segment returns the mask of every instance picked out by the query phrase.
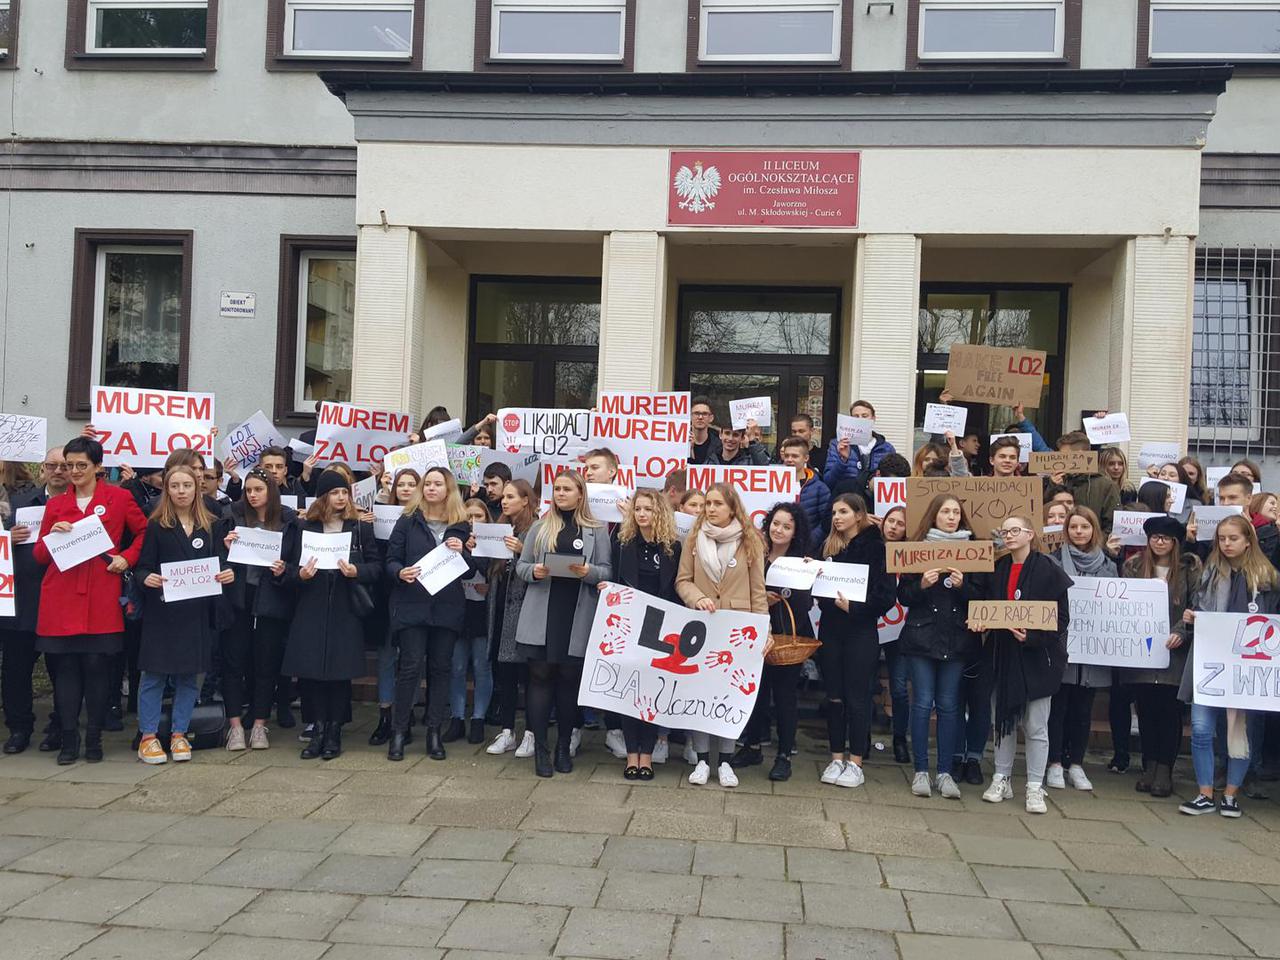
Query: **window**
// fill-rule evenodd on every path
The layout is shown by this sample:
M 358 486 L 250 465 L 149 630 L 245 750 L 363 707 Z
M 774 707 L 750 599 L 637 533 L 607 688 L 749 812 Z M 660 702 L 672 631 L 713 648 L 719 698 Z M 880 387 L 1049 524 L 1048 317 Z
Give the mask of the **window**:
M 917 56 L 921 60 L 1014 60 L 1061 59 L 1064 55 L 1064 24 L 1065 0 L 987 0 L 980 2 L 965 0 L 920 0 Z
M 1235 2 L 1189 2 L 1185 0 L 1151 0 L 1148 20 L 1149 36 L 1148 54 L 1151 60 L 1280 60 L 1280 3 L 1257 0 L 1239 0 Z
M 764 62 L 790 62 L 839 63 L 842 51 L 842 21 L 847 15 L 846 4 L 833 0 L 701 0 L 699 15 L 698 60 L 702 63 Z
M 67 0 L 68 15 L 66 69 L 115 70 L 213 70 L 215 62 L 219 0 Z
M 324 400 L 343 402 L 351 401 L 356 265 L 356 241 L 350 237 L 285 236 L 281 238 L 280 283 L 278 302 L 275 422 L 295 426 L 314 425 L 317 402 Z
M 415 25 L 413 0 L 398 2 L 382 2 L 371 0 L 287 0 L 285 8 L 284 39 L 284 55 L 329 58 L 364 57 L 411 60 Z
M 571 0 L 567 2 L 547 2 L 543 0 L 492 0 L 490 58 L 497 60 L 568 60 L 621 62 L 624 56 L 627 14 L 625 0 Z
M 16 64 L 17 40 L 20 0 L 0 0 L 0 69 L 13 68 Z
M 67 416 L 84 417 L 89 411 L 90 387 L 96 384 L 178 390 L 186 390 L 191 302 L 192 233 L 178 232 L 77 230 L 75 241 L 70 349 L 68 363 Z

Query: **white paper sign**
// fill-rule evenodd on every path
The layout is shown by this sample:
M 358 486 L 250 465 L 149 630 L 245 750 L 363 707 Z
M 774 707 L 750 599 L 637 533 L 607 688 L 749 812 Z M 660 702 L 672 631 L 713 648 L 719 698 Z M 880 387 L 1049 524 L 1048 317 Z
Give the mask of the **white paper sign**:
M 280 497 L 281 503 L 283 507 L 288 507 L 296 511 L 299 509 L 298 496 L 289 494 L 281 494 Z
M 256 293 L 232 292 L 223 291 L 220 298 L 220 316 L 224 318 L 232 318 L 253 319 L 256 315 Z
M 498 433 L 494 443 L 513 453 L 527 447 L 542 457 L 555 456 L 577 456 L 589 448 L 591 411 L 582 409 L 519 408 L 503 408 L 496 413 Z
M 315 443 L 315 455 L 320 466 L 341 461 L 357 471 L 383 460 L 391 449 L 405 443 L 412 428 L 410 415 L 404 412 L 379 410 L 361 404 L 322 402 L 318 413 Z
M 874 516 L 883 517 L 895 506 L 906 507 L 906 478 L 896 477 L 873 477 Z
M 167 603 L 210 596 L 216 596 L 222 594 L 222 585 L 214 579 L 220 570 L 220 560 L 216 557 L 168 563 L 160 563 L 160 575 L 164 578 L 163 589 L 163 600 Z
M 822 568 L 812 587 L 813 597 L 837 598 L 837 593 L 841 593 L 850 601 L 865 602 L 868 587 L 869 567 L 864 564 L 852 564 L 825 560 L 820 564 Z
M 370 511 L 374 505 L 378 490 L 378 478 L 373 475 L 357 482 L 351 486 L 351 497 L 357 511 L 364 512 Z
M 374 519 L 373 523 L 375 539 L 385 541 L 389 539 L 396 523 L 404 514 L 404 507 L 396 504 L 379 504 L 375 503 L 372 508 Z
M 740 736 L 752 711 L 762 675 L 764 646 L 769 632 L 769 616 L 722 610 L 714 613 L 690 609 L 611 582 L 601 592 L 586 652 L 578 699 L 579 704 L 638 718 L 656 724 L 731 738 Z
M 54 563 L 60 571 L 66 571 L 86 561 L 104 554 L 117 552 L 114 543 L 97 516 L 91 515 L 72 524 L 72 530 L 66 533 L 49 532 L 43 539 Z
M 300 439 L 292 438 L 287 443 L 288 448 L 298 454 L 300 458 L 304 460 L 312 455 L 315 451 L 315 445 L 306 443 Z
M 1168 488 L 1172 493 L 1172 500 L 1168 503 L 1167 510 L 1170 514 L 1180 514 L 1184 509 L 1187 490 L 1187 485 L 1181 483 L 1168 481 L 1156 478 L 1146 478 L 1140 486 L 1139 490 L 1150 484 L 1159 484 Z
M 773 561 L 768 567 L 765 580 L 766 586 L 802 590 L 810 590 L 822 566 L 817 562 L 800 557 L 783 556 Z
M 737 491 L 746 510 L 757 527 L 761 524 L 765 515 L 777 502 L 794 502 L 798 499 L 800 486 L 794 468 L 782 465 L 760 466 L 689 465 L 686 473 L 688 489 L 707 491 L 714 483 L 727 483 Z
M 639 485 L 660 487 L 663 479 L 672 471 L 686 467 L 690 450 L 690 394 L 686 392 L 603 392 L 599 394 L 598 408 L 590 414 L 589 446 L 609 448 L 618 459 L 620 473 L 629 473 Z
M 13 556 L 13 546 L 10 533 L 5 531 L 0 533 L 0 617 L 11 617 L 16 616 L 16 602 L 15 579 Z
M 423 442 L 437 439 L 447 443 L 457 443 L 464 432 L 460 420 L 455 418 L 426 429 L 420 438 Z
M 454 581 L 470 573 L 470 568 L 460 552 L 453 550 L 442 543 L 412 565 L 419 567 L 418 581 L 431 595 L 435 595 Z
M 438 467 L 449 468 L 449 457 L 447 445 L 442 440 L 432 440 L 390 451 L 383 457 L 384 469 L 394 477 L 402 469 L 414 469 L 421 477 L 429 468 Z
M 927 403 L 923 427 L 924 431 L 929 434 L 944 434 L 951 431 L 957 438 L 963 438 L 968 412 L 967 407 L 934 403 Z
M 694 515 L 681 512 L 675 512 L 674 517 L 676 530 L 682 541 L 689 533 L 698 518 Z
M 1092 444 L 1112 444 L 1131 440 L 1128 418 L 1126 413 L 1109 413 L 1106 417 L 1101 418 L 1093 417 L 1085 417 L 1082 422 L 1086 435 Z
M 731 425 L 734 430 L 746 429 L 748 425 L 748 420 L 755 420 L 757 426 L 768 429 L 772 424 L 771 417 L 772 403 L 771 398 L 766 396 L 729 401 Z
M 865 446 L 871 442 L 875 424 L 874 420 L 865 418 L 854 417 L 846 414 L 837 414 L 837 440 L 848 440 L 851 445 L 858 446 Z
M 327 534 L 303 530 L 299 565 L 304 567 L 313 557 L 317 560 L 316 569 L 337 570 L 339 560 L 349 561 L 352 535 L 350 531 L 332 534 Z
M 283 436 L 260 409 L 247 420 L 228 431 L 219 441 L 219 453 L 224 460 L 228 455 L 233 456 L 244 472 L 256 465 L 262 450 L 270 446 L 282 447 L 286 442 Z
M 1175 463 L 1182 457 L 1181 446 L 1178 442 L 1147 442 L 1142 445 L 1139 454 L 1139 466 L 1144 469 L 1153 466 L 1157 466 L 1167 463 Z
M 94 386 L 92 391 L 90 420 L 104 449 L 104 465 L 110 467 L 127 463 L 132 467 L 162 467 L 170 454 L 177 449 L 192 448 L 207 458 L 213 457 L 213 430 L 216 424 L 213 394 L 135 388 Z
M 0 418 L 0 460 L 25 463 L 41 463 L 48 449 L 47 438 L 47 419 L 40 417 L 1 413 Z
M 475 547 L 471 552 L 473 557 L 483 558 L 510 559 L 515 555 L 505 544 L 505 538 L 514 536 L 512 524 L 503 523 L 474 523 L 471 530 L 475 540 Z
M 253 566 L 270 567 L 282 557 L 283 532 L 241 526 L 237 526 L 234 531 L 238 536 L 229 549 L 228 562 Z
M 882 645 L 899 639 L 907 616 L 907 608 L 896 602 L 894 607 L 878 620 L 877 626 L 879 643 Z
M 1152 517 L 1159 515 L 1147 512 L 1125 511 L 1114 511 L 1113 520 L 1112 534 L 1120 539 L 1120 544 L 1128 546 L 1146 546 L 1147 538 L 1143 530 L 1143 523 Z
M 1170 656 L 1166 644 L 1169 634 L 1167 584 L 1158 578 L 1145 579 L 1076 577 L 1068 593 L 1070 612 L 1068 643 L 1069 663 L 1162 670 L 1169 665 Z
M 45 505 L 16 508 L 14 512 L 14 526 L 26 526 L 30 531 L 30 536 L 20 546 L 33 546 L 37 541 L 45 510 Z
M 533 485 L 537 479 L 540 460 L 539 455 L 530 449 L 523 449 L 513 452 L 500 447 L 494 449 L 481 448 L 480 462 L 482 479 L 484 470 L 492 463 L 499 462 L 507 465 L 513 479 L 522 479 Z
M 1191 657 L 1194 703 L 1203 705 L 1270 711 L 1280 711 L 1280 617 L 1261 614 L 1197 612 Z
M 1019 443 L 1019 463 L 1029 463 L 1029 458 L 1032 451 L 1032 435 L 1029 433 L 1003 433 L 990 435 L 990 442 L 993 443 L 1000 438 L 1008 436 L 1016 438 Z
M 1228 516 L 1240 515 L 1244 512 L 1242 506 L 1208 506 L 1203 505 L 1193 507 L 1192 516 L 1196 524 L 1196 540 L 1200 542 L 1214 541 L 1216 534 L 1216 530 L 1220 522 Z
M 596 519 L 606 523 L 620 523 L 623 519 L 623 513 L 619 502 L 625 502 L 633 493 L 627 487 L 615 484 L 586 483 L 589 506 L 592 514 Z

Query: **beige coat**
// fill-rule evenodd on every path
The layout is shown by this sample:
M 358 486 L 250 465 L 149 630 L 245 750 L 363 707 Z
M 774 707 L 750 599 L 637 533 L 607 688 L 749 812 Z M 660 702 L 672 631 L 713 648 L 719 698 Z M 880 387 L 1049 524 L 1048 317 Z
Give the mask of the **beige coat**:
M 702 598 L 711 598 L 718 608 L 766 615 L 768 608 L 764 579 L 763 559 L 749 566 L 745 544 L 739 543 L 732 565 L 727 568 L 721 582 L 717 584 L 706 574 L 697 556 L 696 546 L 691 537 L 681 553 L 675 588 L 682 602 L 692 609 Z M 753 527 L 746 532 L 746 536 L 758 536 Z

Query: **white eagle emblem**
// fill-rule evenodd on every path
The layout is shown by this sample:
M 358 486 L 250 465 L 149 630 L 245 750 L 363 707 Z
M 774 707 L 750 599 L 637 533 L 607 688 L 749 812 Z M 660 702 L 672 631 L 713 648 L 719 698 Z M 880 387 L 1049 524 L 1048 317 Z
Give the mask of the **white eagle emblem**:
M 715 208 L 714 197 L 718 194 L 721 184 L 721 178 L 718 170 L 714 165 L 704 168 L 701 161 L 695 161 L 692 172 L 687 166 L 682 166 L 677 172 L 674 179 L 674 186 L 676 193 L 681 199 L 678 203 L 678 208 L 698 213 Z

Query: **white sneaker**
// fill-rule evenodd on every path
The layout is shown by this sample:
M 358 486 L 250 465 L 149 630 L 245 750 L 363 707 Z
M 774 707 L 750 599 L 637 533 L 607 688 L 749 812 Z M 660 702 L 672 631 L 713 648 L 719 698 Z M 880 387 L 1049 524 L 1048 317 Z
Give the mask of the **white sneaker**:
M 1065 783 L 1063 767 L 1059 764 L 1051 764 L 1046 769 L 1045 782 L 1045 786 L 1057 789 L 1064 789 L 1066 785 Z
M 626 759 L 628 755 L 626 747 L 625 739 L 621 730 L 609 730 L 606 732 L 605 743 L 606 748 L 611 751 L 616 758 L 622 759 Z
M 486 750 L 487 754 L 498 755 L 514 750 L 517 745 L 513 732 L 509 729 L 503 729 Z
M 573 728 L 571 731 L 569 752 L 571 757 L 576 757 L 581 744 L 582 734 L 581 728 Z
M 919 797 L 926 798 L 931 797 L 932 791 L 929 774 L 924 771 L 918 771 L 914 775 L 911 787 L 912 794 Z
M 845 761 L 836 759 L 833 759 L 823 773 L 820 779 L 823 784 L 836 784 L 845 767 Z
M 943 798 L 950 799 L 961 799 L 961 792 L 952 775 L 948 773 L 942 773 L 937 776 L 937 787 L 940 794 Z
M 721 762 L 718 768 L 717 779 L 721 786 L 728 788 L 736 787 L 739 783 L 737 776 L 728 762 Z
M 667 763 L 669 756 L 669 746 L 666 739 L 661 739 L 656 742 L 652 756 L 652 762 L 656 764 L 659 763 Z
M 862 768 L 856 762 L 850 761 L 844 764 L 844 769 L 836 781 L 836 785 L 843 787 L 852 788 L 863 785 L 865 781 L 865 777 Z
M 695 750 L 690 742 L 686 740 L 682 756 L 686 763 L 690 765 L 696 765 L 699 761 Z
M 1029 783 L 1026 788 L 1026 799 L 1025 804 L 1026 812 L 1034 814 L 1047 814 L 1047 807 L 1045 799 L 1045 793 L 1042 785 Z
M 535 748 L 535 741 L 532 731 L 526 730 L 519 746 L 515 751 L 515 758 L 529 758 L 533 756 Z
M 982 796 L 983 801 L 998 803 L 1013 797 L 1013 790 L 1009 778 L 999 774 L 994 774 L 991 783 Z
M 693 771 L 688 778 L 688 782 L 694 785 L 705 785 L 708 781 L 710 773 L 709 765 L 704 761 L 698 761 Z
M 1071 765 L 1067 772 L 1067 778 L 1073 788 L 1083 791 L 1093 791 L 1093 785 L 1085 773 L 1082 766 L 1078 765 Z

